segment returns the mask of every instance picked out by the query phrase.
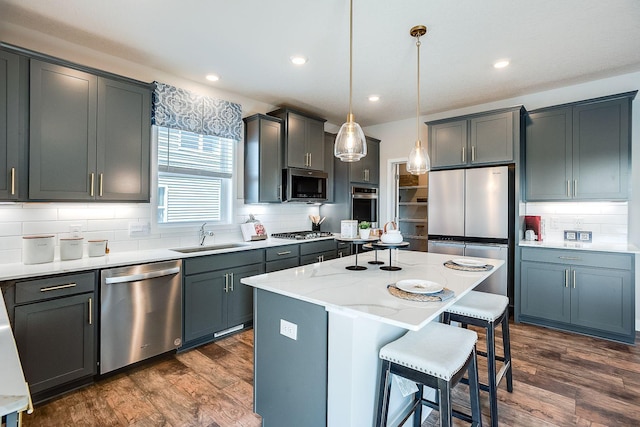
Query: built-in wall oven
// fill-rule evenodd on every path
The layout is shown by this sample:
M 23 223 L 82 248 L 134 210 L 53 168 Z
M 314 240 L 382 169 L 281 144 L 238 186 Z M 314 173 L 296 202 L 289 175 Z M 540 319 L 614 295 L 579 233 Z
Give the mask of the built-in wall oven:
M 377 228 L 378 218 L 378 188 L 374 187 L 353 186 L 351 190 L 351 199 L 352 214 L 351 219 L 359 221 L 367 221 L 371 223 L 373 228 Z

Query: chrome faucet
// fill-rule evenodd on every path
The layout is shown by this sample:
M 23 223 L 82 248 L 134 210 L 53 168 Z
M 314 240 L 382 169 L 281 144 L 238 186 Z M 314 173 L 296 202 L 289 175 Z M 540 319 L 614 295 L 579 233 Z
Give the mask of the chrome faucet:
M 199 231 L 200 242 L 200 246 L 204 246 L 204 244 L 206 237 L 213 237 L 214 235 L 213 231 L 205 231 L 204 227 L 208 223 L 203 223 Z

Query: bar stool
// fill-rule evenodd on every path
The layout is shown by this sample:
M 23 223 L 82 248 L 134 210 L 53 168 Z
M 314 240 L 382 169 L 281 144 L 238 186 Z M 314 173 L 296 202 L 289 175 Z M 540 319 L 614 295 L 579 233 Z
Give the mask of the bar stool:
M 513 392 L 512 372 L 508 318 L 508 300 L 506 296 L 476 291 L 472 291 L 454 303 L 444 314 L 442 322 L 448 324 L 452 321 L 460 322 L 463 326 L 472 325 L 483 327 L 486 331 L 486 342 L 487 352 L 477 351 L 478 356 L 487 357 L 488 373 L 488 384 L 480 383 L 480 389 L 489 392 L 491 421 L 492 427 L 498 427 L 498 411 L 497 386 L 506 374 L 508 392 Z M 497 356 L 495 346 L 495 328 L 501 324 L 504 356 Z M 496 374 L 496 360 L 504 363 L 502 367 Z
M 472 426 L 482 426 L 475 347 L 477 336 L 476 332 L 433 322 L 418 331 L 410 331 L 400 338 L 384 346 L 379 353 L 382 365 L 379 387 L 376 426 L 381 427 L 386 426 L 388 415 L 392 373 L 418 383 L 418 391 L 415 395 L 413 407 L 399 424 L 403 424 L 414 413 L 414 427 L 420 427 L 423 404 L 438 410 L 440 414 L 441 426 L 448 427 L 452 425 L 452 415 L 467 421 L 472 421 Z M 470 399 L 472 414 L 470 416 L 451 409 L 451 388 L 457 384 L 466 372 L 468 374 Z M 429 401 L 422 396 L 424 386 L 436 389 L 436 402 Z

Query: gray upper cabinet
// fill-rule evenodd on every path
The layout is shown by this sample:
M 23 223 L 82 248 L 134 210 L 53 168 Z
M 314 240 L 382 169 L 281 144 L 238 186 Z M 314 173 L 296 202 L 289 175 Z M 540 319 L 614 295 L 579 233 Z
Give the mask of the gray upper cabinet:
M 429 129 L 429 151 L 432 168 L 463 167 L 473 165 L 496 164 L 514 161 L 514 142 L 520 143 L 520 125 L 523 108 L 517 107 L 504 110 L 498 110 L 487 113 L 477 114 L 449 119 L 427 122 Z
M 350 181 L 353 182 L 377 185 L 379 184 L 380 140 L 369 137 L 366 137 L 367 145 L 367 155 L 359 161 L 355 162 L 349 162 L 350 172 Z
M 86 200 L 129 201 L 149 201 L 150 123 L 150 90 L 148 86 L 111 80 L 71 68 L 32 59 L 30 79 L 30 127 L 29 200 L 40 200 L 79 201 Z
M 282 167 L 281 163 L 282 137 L 282 120 L 276 117 L 257 114 L 244 119 L 245 130 L 244 157 L 244 193 L 245 203 L 278 203 L 282 201 Z
M 26 194 L 26 147 L 24 125 L 26 121 L 26 114 L 23 110 L 27 104 L 25 94 L 28 87 L 26 80 L 22 75 L 26 75 L 27 65 L 26 59 L 15 54 L 0 50 L 0 200 L 7 200 L 14 201 L 23 199 Z
M 630 149 L 631 103 L 636 92 L 632 92 L 568 105 L 559 106 L 536 111 L 531 113 L 527 124 L 525 157 L 526 161 L 526 200 L 626 200 L 628 196 L 630 159 Z
M 324 170 L 324 124 L 325 120 L 320 118 L 287 108 L 284 108 L 267 113 L 270 115 L 282 119 L 284 124 L 284 131 L 282 157 L 282 163 L 283 167 L 290 167 L 317 170 Z
M 97 160 L 97 176 L 98 182 L 96 200 L 143 201 L 149 200 L 150 150 L 150 121 L 151 101 L 149 88 L 115 81 L 99 77 L 98 84 Z

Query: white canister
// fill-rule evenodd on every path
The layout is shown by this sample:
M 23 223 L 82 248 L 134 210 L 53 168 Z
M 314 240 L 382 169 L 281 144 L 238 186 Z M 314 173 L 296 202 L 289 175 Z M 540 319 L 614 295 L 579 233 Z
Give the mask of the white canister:
M 90 257 L 104 256 L 106 252 L 107 240 L 88 240 L 88 253 Z
M 52 262 L 54 258 L 54 254 L 55 244 L 53 235 L 42 235 L 38 236 L 27 236 L 23 237 L 22 252 L 22 259 L 24 264 L 36 264 Z
M 358 238 L 358 220 L 341 220 L 341 238 Z
M 79 237 L 71 238 L 60 238 L 60 260 L 73 260 L 82 258 L 83 254 L 83 238 Z

